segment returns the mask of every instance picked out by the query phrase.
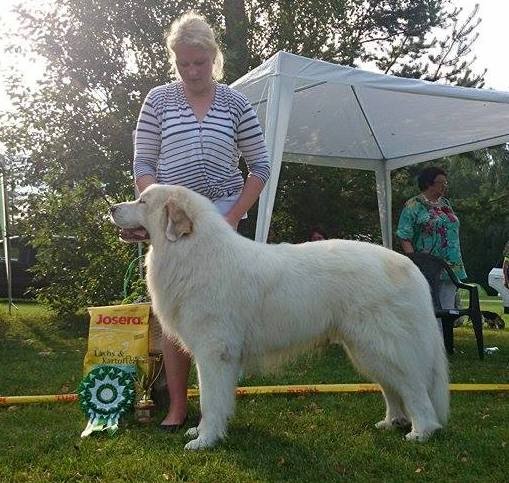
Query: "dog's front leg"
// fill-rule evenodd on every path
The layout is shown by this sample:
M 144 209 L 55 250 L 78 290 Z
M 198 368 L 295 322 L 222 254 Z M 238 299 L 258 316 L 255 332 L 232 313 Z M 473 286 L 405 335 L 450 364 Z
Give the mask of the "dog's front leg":
M 225 436 L 228 418 L 233 414 L 235 402 L 235 388 L 240 370 L 240 358 L 227 348 L 223 351 L 218 351 L 195 357 L 199 381 L 200 395 L 201 420 L 198 427 L 189 429 L 185 435 L 196 437 L 185 445 L 185 449 L 200 449 L 212 446 Z

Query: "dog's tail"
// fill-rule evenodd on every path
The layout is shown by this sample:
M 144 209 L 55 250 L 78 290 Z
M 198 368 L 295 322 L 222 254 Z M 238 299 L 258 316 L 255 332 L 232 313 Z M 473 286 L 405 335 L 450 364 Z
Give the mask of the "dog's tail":
M 445 426 L 448 420 L 450 396 L 449 390 L 448 362 L 442 339 L 436 346 L 434 360 L 429 391 L 429 395 L 439 421 L 442 426 Z

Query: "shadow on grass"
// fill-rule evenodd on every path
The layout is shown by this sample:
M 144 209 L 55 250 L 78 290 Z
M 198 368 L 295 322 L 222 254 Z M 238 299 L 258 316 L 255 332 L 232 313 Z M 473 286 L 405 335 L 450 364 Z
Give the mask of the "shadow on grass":
M 225 452 L 235 465 L 251 476 L 257 481 L 297 481 L 308 480 L 310 474 L 317 481 L 330 481 L 334 475 L 338 476 L 345 471 L 340 465 L 324 448 L 317 445 L 305 446 L 297 439 L 280 433 L 276 434 L 263 428 L 240 424 L 235 424 L 230 428 L 229 437 L 219 446 L 218 451 Z M 249 438 L 243 438 L 244 434 L 249 434 Z M 308 439 L 305 444 L 310 444 Z
M 55 323 L 58 328 L 63 331 L 70 337 L 87 337 L 89 332 L 90 318 L 88 313 L 84 312 L 81 312 L 77 314 L 70 314 L 65 316 L 61 316 L 55 317 Z
M 0 340 L 0 365 L 2 372 L 0 379 L 0 395 L 17 396 L 39 394 L 48 394 L 74 392 L 81 377 L 83 356 L 86 343 L 85 337 L 79 337 L 65 329 L 60 328 L 52 315 L 44 312 L 25 313 L 21 312 L 8 318 L 0 316 L 0 325 L 3 334 Z

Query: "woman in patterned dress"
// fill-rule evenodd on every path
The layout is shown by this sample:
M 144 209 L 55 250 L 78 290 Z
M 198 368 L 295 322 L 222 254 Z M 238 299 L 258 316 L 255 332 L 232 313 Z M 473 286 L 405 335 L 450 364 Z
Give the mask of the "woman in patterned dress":
M 401 214 L 396 234 L 399 239 L 404 253 L 409 254 L 416 252 L 428 253 L 438 257 L 447 262 L 460 281 L 466 279 L 466 274 L 461 255 L 459 232 L 460 223 L 448 199 L 444 197 L 447 187 L 447 173 L 439 167 L 428 167 L 421 171 L 418 177 L 418 185 L 421 193 L 406 202 Z M 455 308 L 456 288 L 445 272 L 441 276 L 441 280 L 439 294 L 442 308 Z

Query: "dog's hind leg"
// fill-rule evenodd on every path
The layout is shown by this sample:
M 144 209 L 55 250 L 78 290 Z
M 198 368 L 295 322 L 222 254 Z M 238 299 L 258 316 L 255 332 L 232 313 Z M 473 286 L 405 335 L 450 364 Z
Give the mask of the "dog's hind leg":
M 196 438 L 185 444 L 185 449 L 201 449 L 212 446 L 225 436 L 228 418 L 233 414 L 235 402 L 235 388 L 240 370 L 240 358 L 227 349 L 223 351 L 216 351 L 203 355 L 195 355 L 198 374 L 200 393 L 201 420 L 198 427 L 189 429 L 185 435 Z
M 412 430 L 404 437 L 408 440 L 421 441 L 426 441 L 434 432 L 442 427 L 438 420 L 436 413 L 425 386 L 423 384 L 410 381 L 401 385 L 399 392 L 405 407 L 411 419 L 412 425 Z
M 379 423 L 376 427 L 388 427 L 393 422 L 386 419 L 389 414 L 389 420 L 402 418 L 406 414 L 412 424 L 412 431 L 406 435 L 406 439 L 410 440 L 425 441 L 433 432 L 441 427 L 427 391 L 425 384 L 420 381 L 421 374 L 417 371 L 412 373 L 403 363 L 395 363 L 393 359 L 389 358 L 384 351 L 374 351 L 368 344 L 364 344 L 358 337 L 354 343 L 350 343 L 346 348 L 351 360 L 361 373 L 366 375 L 383 387 L 387 405 L 386 418 Z M 395 423 L 404 423 L 404 421 L 395 421 Z
M 345 349 L 352 362 L 357 369 L 380 384 L 386 405 L 386 414 L 384 419 L 376 423 L 375 427 L 379 429 L 389 429 L 406 427 L 411 424 L 405 414 L 403 404 L 401 399 L 397 392 L 392 389 L 391 385 L 387 383 L 380 372 L 376 367 L 372 367 L 367 363 L 368 357 L 361 353 L 359 347 L 353 347 L 353 343 L 348 345 L 344 344 Z

